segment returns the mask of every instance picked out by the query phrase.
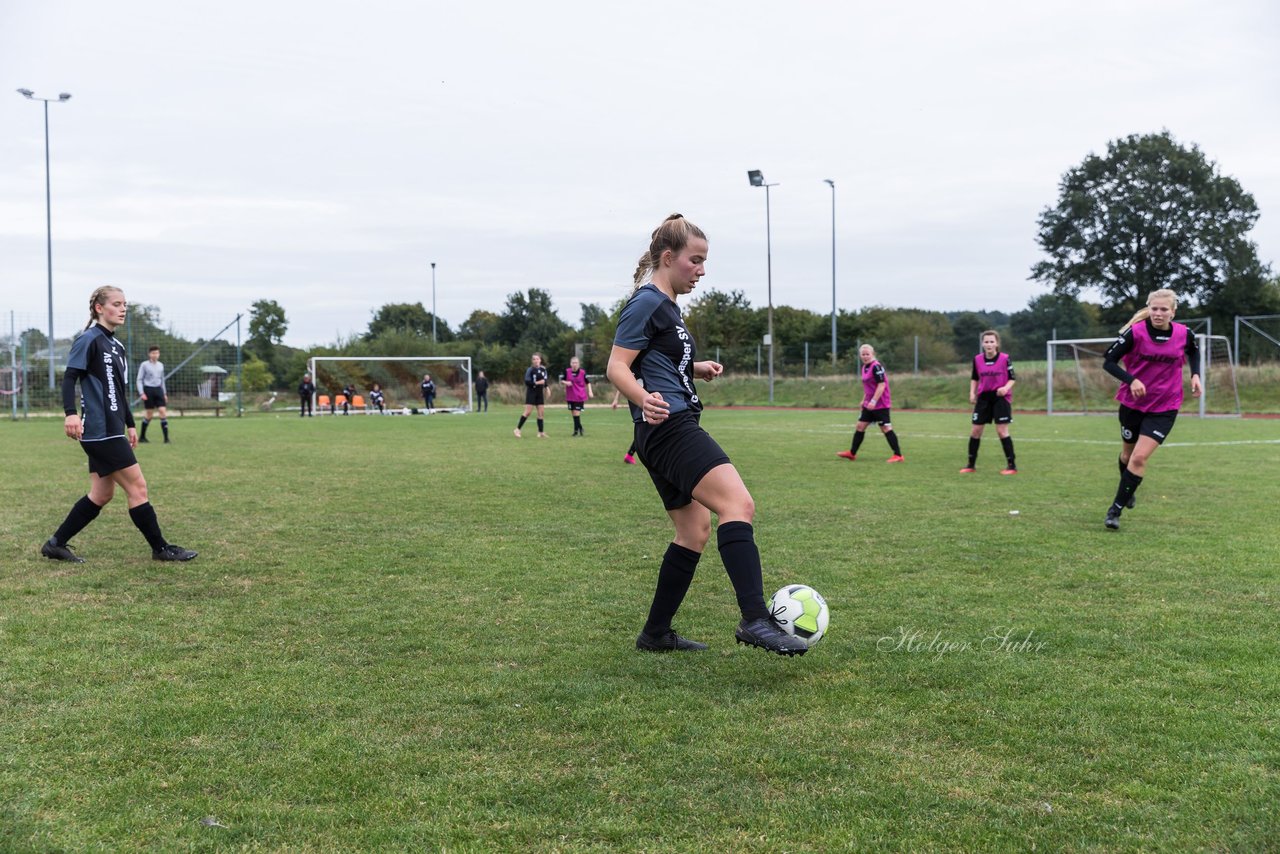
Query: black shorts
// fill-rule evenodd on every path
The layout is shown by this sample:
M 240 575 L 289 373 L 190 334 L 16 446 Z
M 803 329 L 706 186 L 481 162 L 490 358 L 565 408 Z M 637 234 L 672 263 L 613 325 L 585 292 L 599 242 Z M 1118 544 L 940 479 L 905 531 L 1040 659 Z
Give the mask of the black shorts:
M 972 416 L 972 424 L 986 424 L 994 422 L 998 424 L 1008 424 L 1012 422 L 1012 408 L 1008 397 L 1000 397 L 993 392 L 983 394 L 978 396 Z
M 137 460 L 127 438 L 118 437 L 99 441 L 80 442 L 81 446 L 88 457 L 88 467 L 90 472 L 103 477 L 137 464 Z
M 145 409 L 155 409 L 159 407 L 167 405 L 167 397 L 164 393 L 162 387 L 144 386 L 143 390 L 147 400 L 143 401 Z
M 858 420 L 865 423 L 879 423 L 886 427 L 891 427 L 890 408 L 880 408 L 873 410 L 863 407 Z
M 585 401 L 566 401 L 566 404 L 569 411 L 574 412 L 580 412 L 584 410 L 585 406 Z
M 1146 412 L 1134 409 L 1121 404 L 1118 413 L 1121 426 L 1122 441 L 1127 444 L 1136 443 L 1139 436 L 1147 436 L 1153 439 L 1161 445 L 1173 428 L 1179 410 L 1169 410 L 1157 412 Z
M 526 387 L 525 405 L 541 406 L 545 404 L 544 387 L 540 386 Z
M 666 510 L 675 510 L 689 505 L 693 499 L 693 492 L 700 481 L 711 469 L 730 462 L 729 458 L 716 442 L 699 424 L 699 415 L 688 410 L 671 416 L 659 425 L 636 423 L 634 431 L 635 447 L 640 460 L 647 469 Z

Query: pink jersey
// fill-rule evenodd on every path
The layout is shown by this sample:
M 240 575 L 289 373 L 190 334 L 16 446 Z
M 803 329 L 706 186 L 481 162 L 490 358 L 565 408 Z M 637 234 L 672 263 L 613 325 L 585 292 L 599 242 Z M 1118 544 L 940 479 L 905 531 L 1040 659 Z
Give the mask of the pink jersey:
M 1145 321 L 1132 326 L 1133 347 L 1122 359 L 1125 369 L 1146 386 L 1146 393 L 1140 400 L 1133 397 L 1128 384 L 1121 385 L 1115 399 L 1127 407 L 1145 412 L 1160 412 L 1179 409 L 1184 399 L 1182 370 L 1186 360 L 1188 328 L 1180 323 L 1173 322 L 1168 342 L 1158 343 L 1151 338 Z
M 579 369 L 576 374 L 570 369 L 566 368 L 562 379 L 568 383 L 565 393 L 565 402 L 584 402 L 588 399 L 587 390 L 587 375 L 584 369 Z
M 1009 382 L 1009 358 L 1006 353 L 998 352 L 996 359 L 993 363 L 988 363 L 984 353 L 980 353 L 975 356 L 974 365 L 978 378 L 976 394 L 980 396 L 988 392 L 994 392 Z M 1005 399 L 1012 402 L 1012 391 Z
M 887 374 L 879 361 L 874 361 L 862 367 L 862 381 L 864 388 L 864 395 L 861 406 L 868 409 L 886 409 L 891 407 L 891 394 Z M 873 408 L 870 403 L 880 382 L 884 383 L 884 393 Z

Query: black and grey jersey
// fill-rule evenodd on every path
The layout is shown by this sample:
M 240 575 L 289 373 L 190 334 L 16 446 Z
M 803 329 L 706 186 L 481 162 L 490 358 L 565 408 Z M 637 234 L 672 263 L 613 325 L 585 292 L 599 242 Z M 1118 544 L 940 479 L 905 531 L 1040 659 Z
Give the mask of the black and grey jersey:
M 125 349 L 109 330 L 95 323 L 77 337 L 72 344 L 63 385 L 64 412 L 69 415 L 76 413 L 75 384 L 79 382 L 83 424 L 82 441 L 89 442 L 124 437 L 127 428 L 135 426 L 128 402 L 128 361 Z
M 681 318 L 677 304 L 650 282 L 636 290 L 622 310 L 615 336 L 615 345 L 640 352 L 631 366 L 632 373 L 648 392 L 658 392 L 669 405 L 669 413 L 673 415 L 682 411 L 701 412 L 702 403 L 696 391 L 693 372 L 697 346 Z M 630 409 L 634 422 L 642 421 L 642 411 L 632 403 Z
M 530 366 L 525 373 L 525 383 L 527 387 L 531 389 L 537 387 L 539 383 L 545 384 L 549 376 L 549 372 L 545 366 Z

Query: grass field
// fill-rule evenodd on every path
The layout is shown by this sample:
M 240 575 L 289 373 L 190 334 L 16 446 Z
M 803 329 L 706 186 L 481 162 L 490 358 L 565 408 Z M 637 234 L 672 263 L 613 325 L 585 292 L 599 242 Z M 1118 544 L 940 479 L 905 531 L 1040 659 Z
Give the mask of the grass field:
M 0 850 L 449 850 L 453 851 L 1280 850 L 1280 697 L 1277 485 L 1280 421 L 1183 419 L 1156 458 L 1120 533 L 1105 532 L 1101 521 L 1117 480 L 1115 419 L 1019 417 L 1014 428 L 1022 474 L 999 477 L 1000 447 L 990 430 L 975 475 L 963 477 L 967 414 L 894 413 L 907 464 L 887 467 L 884 439 L 870 435 L 856 464 L 834 457 L 849 442 L 850 412 L 710 410 L 703 421 L 735 460 L 754 495 L 767 590 L 795 580 L 816 586 L 833 606 L 829 635 L 804 658 L 786 659 L 734 644 L 735 600 L 713 546 L 704 558 L 676 627 L 712 646 L 708 653 L 658 656 L 633 650 L 670 530 L 643 469 L 621 464 L 630 434 L 622 412 L 588 410 L 585 439 L 572 439 L 566 412 L 550 412 L 548 441 L 510 436 L 518 410 L 504 406 L 482 416 L 174 419 L 174 445 L 143 445 L 139 454 L 167 537 L 202 554 L 191 564 L 155 564 L 118 498 L 74 543 L 88 564 L 54 565 L 36 551 L 85 487 L 84 456 L 51 419 L 0 423 L 4 518 L 0 580 Z

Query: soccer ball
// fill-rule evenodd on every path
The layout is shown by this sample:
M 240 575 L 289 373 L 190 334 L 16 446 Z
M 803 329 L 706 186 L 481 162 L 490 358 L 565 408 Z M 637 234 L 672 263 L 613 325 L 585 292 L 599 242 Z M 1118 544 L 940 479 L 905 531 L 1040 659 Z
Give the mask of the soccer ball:
M 809 647 L 815 646 L 824 635 L 829 623 L 829 610 L 824 598 L 814 589 L 805 585 L 794 584 L 782 587 L 766 603 L 772 615 L 784 631 L 800 639 Z

